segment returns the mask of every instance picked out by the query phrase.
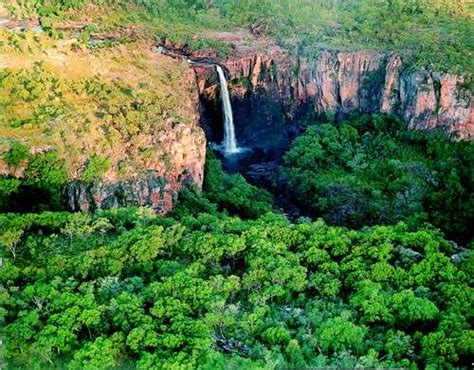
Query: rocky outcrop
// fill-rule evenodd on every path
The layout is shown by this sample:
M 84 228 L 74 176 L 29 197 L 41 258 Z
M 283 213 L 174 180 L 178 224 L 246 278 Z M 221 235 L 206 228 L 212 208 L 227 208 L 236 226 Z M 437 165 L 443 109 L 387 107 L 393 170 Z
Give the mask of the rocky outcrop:
M 400 91 L 401 113 L 410 128 L 421 130 L 428 130 L 436 128 L 441 128 L 463 139 L 470 139 L 474 138 L 474 124 L 472 112 L 472 105 L 473 101 L 469 90 L 465 87 L 466 81 L 466 77 L 449 74 L 431 73 L 425 70 L 404 74 L 401 78 Z
M 29 199 L 20 199 L 15 192 L 0 205 L 7 210 L 29 211 L 35 208 L 48 207 L 52 198 L 57 206 L 59 199 L 58 188 L 63 185 L 64 202 L 71 211 L 88 211 L 126 206 L 150 206 L 162 214 L 169 212 L 180 189 L 188 184 L 202 187 L 206 147 L 206 138 L 200 125 L 199 102 L 199 91 L 195 81 L 195 74 L 186 61 L 177 61 L 168 56 L 153 52 L 149 43 L 136 43 L 98 50 L 71 50 L 71 42 L 55 42 L 53 50 L 38 50 L 30 55 L 24 65 L 18 65 L 18 57 L 8 52 L 0 53 L 0 63 L 12 80 L 8 83 L 0 85 L 0 96 L 11 96 L 2 122 L 15 121 L 17 106 L 25 106 L 22 98 L 14 92 L 17 71 L 23 69 L 21 76 L 32 76 L 35 90 L 50 89 L 49 81 L 53 81 L 58 90 L 44 98 L 36 98 L 34 107 L 24 114 L 36 125 L 16 125 L 2 131 L 0 143 L 0 177 L 15 179 L 22 194 L 33 194 Z M 67 114 L 59 113 L 37 124 L 36 112 L 42 112 L 43 106 L 49 107 L 49 100 L 54 95 L 54 107 L 67 106 Z M 21 160 L 9 161 L 9 154 L 14 148 L 14 144 L 21 148 Z M 58 172 L 50 195 L 51 168 Z M 28 179 L 31 167 L 35 180 Z
M 163 128 L 156 136 L 149 138 L 151 146 L 160 147 L 160 151 L 151 156 L 143 165 L 141 171 L 120 177 L 113 176 L 105 177 L 101 182 L 88 183 L 78 180 L 73 180 L 65 187 L 64 194 L 68 209 L 75 211 L 82 211 L 89 212 L 98 209 L 106 209 L 129 206 L 149 206 L 163 215 L 171 211 L 178 193 L 183 186 L 194 185 L 198 187 L 202 187 L 204 171 L 206 143 L 203 131 L 198 125 L 197 102 L 197 93 L 195 94 L 193 107 L 195 111 L 194 122 L 184 124 L 170 121 L 168 126 Z
M 172 179 L 171 181 L 158 176 L 152 172 L 148 174 L 134 179 L 120 181 L 113 183 L 106 183 L 100 182 L 92 184 L 88 184 L 78 181 L 73 181 L 67 185 L 65 192 L 68 208 L 72 210 L 79 210 L 88 212 L 97 209 L 108 209 L 133 205 L 148 206 L 154 209 L 161 214 L 167 214 L 172 208 L 174 199 L 177 193 L 185 181 L 193 182 L 193 178 L 184 174 L 183 178 Z
M 239 44 L 228 59 L 217 61 L 225 68 L 230 82 L 232 98 L 238 111 L 242 105 L 247 104 L 247 114 L 237 116 L 236 125 L 241 127 L 243 139 L 252 141 L 251 134 L 246 139 L 245 126 L 252 125 L 254 118 L 270 127 L 269 132 L 279 129 L 282 121 L 287 122 L 298 116 L 298 112 L 309 109 L 313 110 L 316 114 L 331 113 L 339 120 L 353 113 L 392 113 L 400 115 L 411 129 L 426 130 L 442 128 L 455 137 L 463 139 L 470 139 L 474 138 L 473 101 L 466 76 L 423 70 L 413 71 L 407 68 L 400 54 L 368 51 L 350 52 L 322 51 L 315 59 L 299 58 L 293 57 L 266 39 L 268 46 L 264 51 L 252 52 L 250 48 L 239 48 Z M 216 80 L 212 69 L 196 68 L 197 79 L 201 94 L 205 100 L 215 98 Z M 265 94 L 267 103 L 257 97 Z

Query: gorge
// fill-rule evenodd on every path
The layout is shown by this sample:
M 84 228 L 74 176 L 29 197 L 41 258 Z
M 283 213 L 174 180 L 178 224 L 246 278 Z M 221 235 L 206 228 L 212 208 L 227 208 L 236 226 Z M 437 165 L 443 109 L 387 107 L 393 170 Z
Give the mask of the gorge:
M 409 129 L 425 131 L 440 129 L 449 133 L 454 140 L 472 140 L 474 123 L 473 98 L 469 89 L 469 77 L 423 69 L 417 71 L 404 64 L 402 56 L 396 53 L 321 51 L 315 59 L 290 54 L 268 38 L 255 37 L 248 31 L 240 30 L 233 33 L 221 33 L 217 36 L 232 49 L 225 58 L 218 57 L 212 49 L 190 52 L 165 40 L 161 53 L 143 51 L 150 65 L 166 65 L 164 72 L 171 71 L 174 60 L 181 60 L 182 86 L 188 89 L 181 98 L 190 127 L 166 119 L 166 135 L 161 137 L 143 135 L 144 142 L 157 140 L 154 145 L 167 147 L 168 164 L 164 163 L 162 158 L 148 160 L 140 175 L 124 176 L 118 173 L 118 161 L 110 166 L 100 183 L 88 184 L 81 181 L 77 166 L 87 165 L 83 158 L 71 168 L 71 180 L 64 192 L 69 210 L 91 210 L 131 204 L 149 205 L 165 214 L 172 209 L 173 200 L 183 183 L 202 185 L 206 142 L 213 143 L 226 154 L 237 154 L 224 160 L 224 165 L 230 172 L 240 172 L 257 185 L 271 184 L 273 176 L 292 140 L 305 131 L 305 116 L 314 120 L 339 122 L 345 118 L 374 113 L 395 114 L 401 116 Z M 12 173 L 13 167 L 3 164 L 2 174 Z M 120 159 L 117 146 L 108 154 Z M 21 165 L 13 171 L 20 174 L 22 170 Z M 56 147 L 55 142 L 42 147 Z M 174 142 L 173 137 L 182 137 Z M 241 152 L 240 147 L 248 149 Z
M 466 0 L 0 0 L 0 286 L 1 306 L 0 367 L 7 369 L 135 370 L 148 369 L 277 370 L 286 369 L 471 369 L 474 356 L 473 303 L 474 283 L 474 219 L 473 4 Z
M 281 158 L 293 139 L 305 131 L 304 120 L 309 116 L 317 120 L 338 122 L 357 115 L 379 113 L 400 115 L 409 129 L 430 132 L 438 129 L 446 132 L 455 140 L 472 140 L 474 133 L 474 122 L 473 99 L 469 86 L 469 76 L 438 72 L 426 69 L 415 70 L 405 63 L 402 56 L 396 53 L 321 51 L 317 57 L 311 60 L 290 54 L 267 39 L 257 38 L 243 31 L 232 34 L 220 33 L 221 41 L 232 44 L 232 51 L 225 60 L 217 58 L 211 50 L 186 55 L 193 60 L 220 64 L 225 68 L 235 117 L 235 125 L 239 142 L 253 151 L 230 161 L 223 160 L 227 170 L 242 172 L 251 181 L 259 185 L 268 184 Z M 201 106 L 201 124 L 210 142 L 221 142 L 225 135 L 222 124 L 225 119 L 218 104 L 218 87 L 221 82 L 212 69 L 198 65 L 193 65 L 200 94 Z M 177 48 L 176 53 L 187 52 Z
M 286 139 L 296 128 L 290 124 L 310 110 L 317 116 L 331 115 L 338 121 L 352 114 L 381 113 L 399 114 L 411 129 L 430 131 L 439 128 L 445 130 L 456 138 L 469 140 L 474 134 L 473 99 L 470 92 L 468 77 L 422 69 L 417 71 L 405 66 L 401 55 L 372 52 L 340 52 L 322 51 L 313 61 L 291 55 L 267 40 L 254 40 L 257 44 L 254 50 L 248 48 L 246 35 L 222 35 L 223 40 L 232 39 L 233 53 L 227 59 L 218 61 L 227 69 L 233 104 L 241 137 L 245 145 L 261 147 L 266 144 L 255 141 L 262 129 L 275 147 L 288 145 Z M 211 138 L 219 133 L 217 128 L 219 123 L 207 117 L 219 115 L 212 100 L 215 96 L 216 78 L 209 69 L 196 67 L 197 80 L 204 107 L 203 127 Z M 213 56 L 201 53 L 194 57 L 209 60 Z M 264 46 L 268 52 L 255 51 Z

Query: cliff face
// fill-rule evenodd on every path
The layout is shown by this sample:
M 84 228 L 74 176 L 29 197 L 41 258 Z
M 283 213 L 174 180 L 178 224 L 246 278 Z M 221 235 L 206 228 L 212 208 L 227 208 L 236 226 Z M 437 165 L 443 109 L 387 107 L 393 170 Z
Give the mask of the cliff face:
M 269 135 L 283 122 L 287 122 L 297 116 L 299 111 L 310 108 L 317 114 L 332 112 L 339 120 L 353 113 L 394 113 L 402 116 L 409 128 L 419 130 L 443 129 L 457 138 L 470 139 L 474 137 L 473 101 L 466 77 L 424 70 L 412 71 L 406 68 L 401 56 L 395 53 L 369 52 L 341 52 L 323 51 L 314 59 L 294 58 L 267 40 L 261 40 L 269 45 L 265 50 L 253 52 L 240 46 L 238 42 L 232 55 L 226 60 L 218 61 L 227 71 L 234 106 L 237 111 L 241 110 L 242 105 L 246 106 L 246 114 L 237 118 L 236 123 L 241 134 L 241 140 L 252 142 L 252 137 L 246 129 L 255 119 L 259 120 L 261 126 L 267 126 Z M 212 69 L 196 68 L 199 87 L 205 102 L 215 95 L 216 82 Z M 266 95 L 266 102 L 259 97 Z
M 140 148 L 148 148 L 148 155 L 141 158 L 134 168 L 125 176 L 120 176 L 114 171 L 108 172 L 102 181 L 89 184 L 79 180 L 72 180 L 66 187 L 64 192 L 68 208 L 72 210 L 91 211 L 95 209 L 104 209 L 135 205 L 151 207 L 161 214 L 165 214 L 171 211 L 175 199 L 180 189 L 186 185 L 195 185 L 200 188 L 203 182 L 205 160 L 206 142 L 205 135 L 199 124 L 199 94 L 194 79 L 194 73 L 189 69 L 181 73 L 180 82 L 184 86 L 183 95 L 179 96 L 181 109 L 185 109 L 187 120 L 182 123 L 170 117 L 161 123 L 159 129 L 140 138 L 140 142 L 130 143 L 122 149 L 124 157 L 136 155 L 135 151 L 140 151 Z
M 149 206 L 163 215 L 171 211 L 176 197 L 179 191 L 183 186 L 192 185 L 202 187 L 205 161 L 206 142 L 203 131 L 198 125 L 197 104 L 194 104 L 196 121 L 192 122 L 192 126 L 170 122 L 168 128 L 161 130 L 159 135 L 150 138 L 150 140 L 159 142 L 160 152 L 149 158 L 142 168 L 135 173 L 126 178 L 106 178 L 102 181 L 92 183 L 88 183 L 78 180 L 73 180 L 66 185 L 64 193 L 68 208 L 74 211 L 91 211 L 97 209 L 105 209 L 129 206 Z
M 21 182 L 20 186 L 33 187 L 32 192 L 36 192 L 38 184 L 47 192 L 49 169 L 60 167 L 64 199 L 69 209 L 85 211 L 131 205 L 150 206 L 164 215 L 172 209 L 173 201 L 181 187 L 187 184 L 202 186 L 206 145 L 205 135 L 199 123 L 199 95 L 194 72 L 186 62 L 152 52 L 150 44 L 121 45 L 92 52 L 88 50 L 72 50 L 69 43 L 45 39 L 55 47 L 38 49 L 26 58 L 22 58 L 13 53 L 0 53 L 0 63 L 6 77 L 0 80 L 0 96 L 10 97 L 5 103 L 5 114 L 0 115 L 1 140 L 0 145 L 0 177 Z M 14 144 L 25 147 L 24 157 L 14 163 L 9 158 L 14 149 Z M 48 151 L 57 156 L 58 162 L 44 163 Z

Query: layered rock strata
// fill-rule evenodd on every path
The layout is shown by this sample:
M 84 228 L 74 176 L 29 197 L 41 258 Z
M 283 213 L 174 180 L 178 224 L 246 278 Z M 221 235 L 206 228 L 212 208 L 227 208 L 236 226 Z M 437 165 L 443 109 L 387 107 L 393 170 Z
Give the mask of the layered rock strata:
M 353 114 L 376 113 L 392 113 L 400 115 L 405 121 L 410 129 L 429 130 L 441 128 L 459 139 L 472 139 L 474 135 L 473 97 L 469 87 L 469 76 L 441 73 L 424 69 L 414 71 L 408 68 L 400 54 L 368 51 L 350 52 L 323 51 L 314 59 L 293 57 L 267 40 L 269 46 L 263 50 L 254 52 L 250 49 L 237 46 L 229 58 L 215 61 L 225 67 L 230 82 L 232 95 L 238 109 L 246 98 L 248 115 L 241 118 L 240 126 L 249 125 L 254 118 L 253 111 L 263 116 L 258 119 L 271 126 L 276 117 L 283 120 L 292 119 L 302 107 L 310 108 L 317 114 L 330 113 L 341 119 Z M 213 99 L 217 83 L 212 68 L 195 67 L 199 89 L 204 99 Z M 266 96 L 267 104 L 255 96 Z M 204 58 L 202 51 L 197 57 Z

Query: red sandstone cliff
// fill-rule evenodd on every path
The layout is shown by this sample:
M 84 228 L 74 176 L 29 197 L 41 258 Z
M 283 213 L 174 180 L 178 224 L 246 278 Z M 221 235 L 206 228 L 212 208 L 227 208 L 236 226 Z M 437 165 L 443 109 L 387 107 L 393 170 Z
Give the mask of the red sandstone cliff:
M 168 119 L 165 125 L 161 124 L 159 129 L 155 134 L 144 137 L 140 145 L 160 149 L 154 155 L 142 161 L 132 174 L 124 178 L 119 178 L 112 172 L 100 182 L 89 184 L 79 181 L 71 181 L 65 188 L 65 196 L 69 210 L 91 211 L 95 209 L 106 209 L 134 205 L 151 207 L 163 215 L 171 211 L 178 193 L 184 185 L 195 185 L 201 189 L 203 181 L 206 147 L 206 141 L 204 133 L 199 124 L 199 111 L 198 107 L 199 93 L 194 78 L 194 74 L 190 68 L 180 77 L 181 82 L 187 89 L 188 94 L 180 96 L 182 108 L 187 110 L 188 122 L 178 122 L 172 119 Z M 131 148 L 125 149 L 126 155 L 133 155 L 136 150 L 133 146 L 139 146 L 135 143 Z
M 316 113 L 332 112 L 341 118 L 350 113 L 395 113 L 401 115 L 411 129 L 426 130 L 441 128 L 459 138 L 470 139 L 474 137 L 473 95 L 467 86 L 467 77 L 424 70 L 412 71 L 407 68 L 399 54 L 363 51 L 357 52 L 345 52 L 323 51 L 313 60 L 293 57 L 267 39 L 254 40 L 254 46 L 248 48 L 246 36 L 221 34 L 223 41 L 232 43 L 233 51 L 226 60 L 213 60 L 224 66 L 231 84 L 233 98 L 240 98 L 251 93 L 264 90 L 269 94 L 277 94 L 283 111 L 290 118 L 301 104 L 310 104 Z M 211 68 L 195 67 L 200 92 L 205 98 L 213 95 L 217 81 Z M 203 58 L 203 52 L 195 57 Z

